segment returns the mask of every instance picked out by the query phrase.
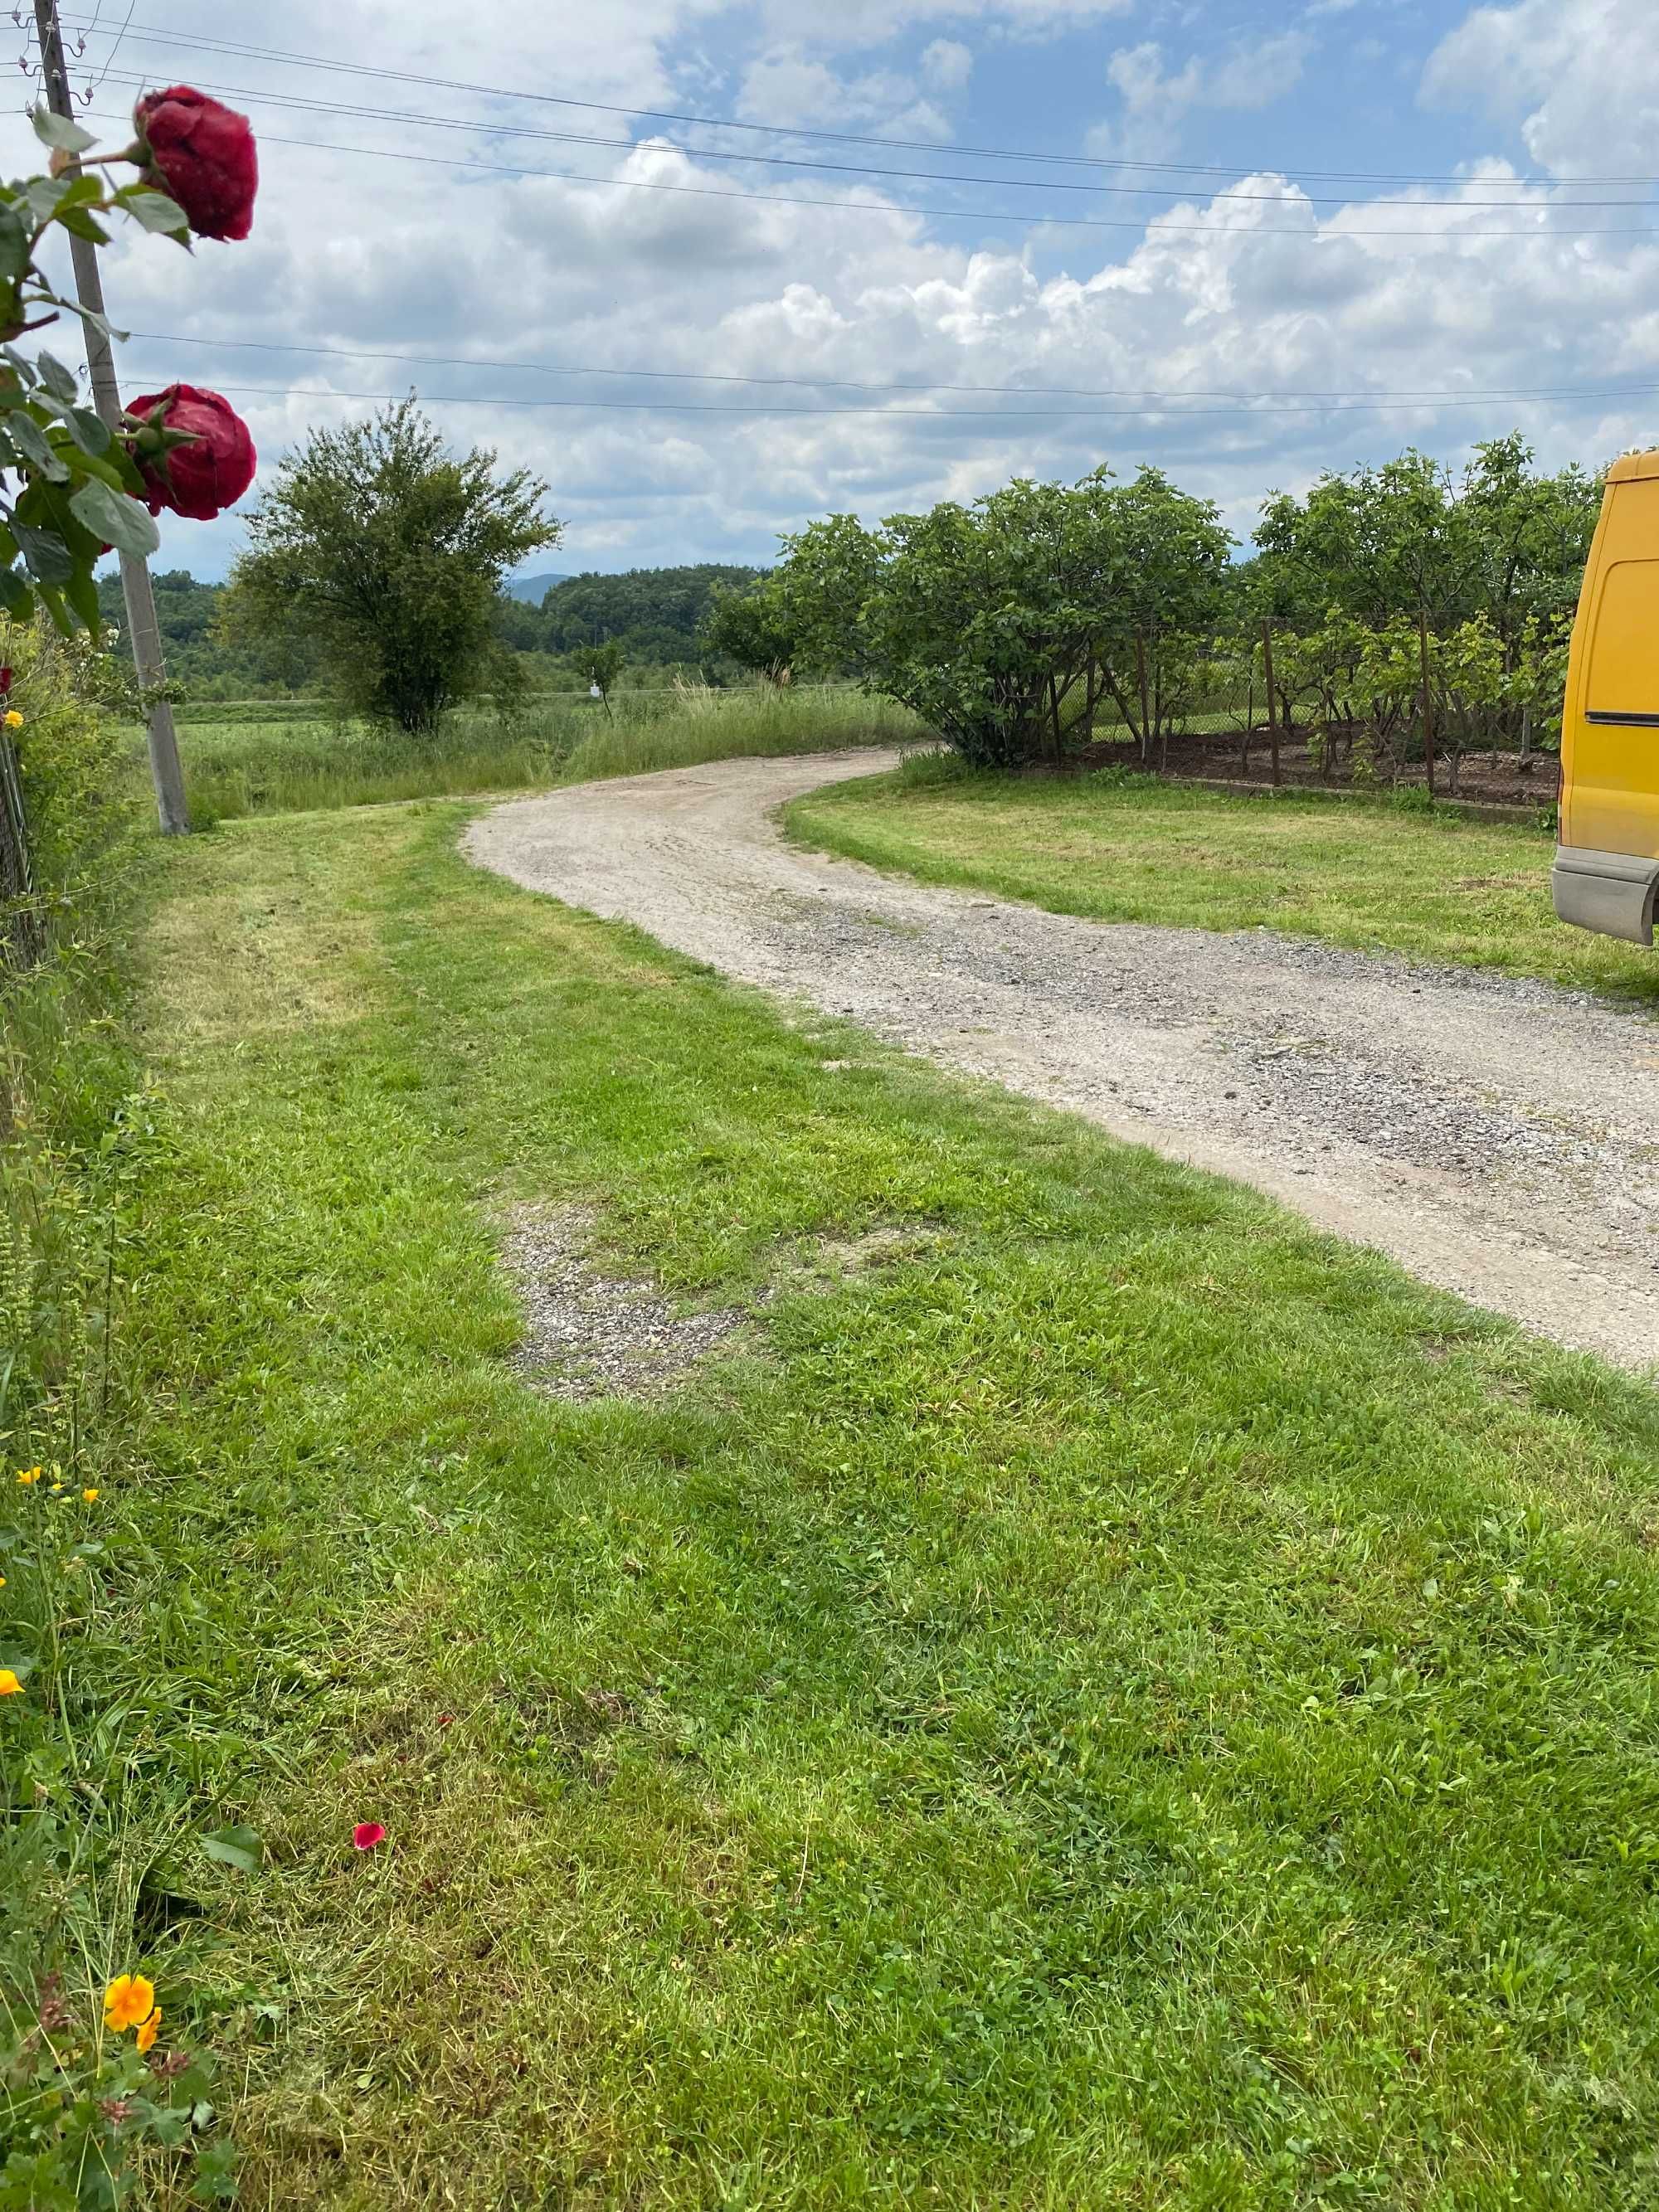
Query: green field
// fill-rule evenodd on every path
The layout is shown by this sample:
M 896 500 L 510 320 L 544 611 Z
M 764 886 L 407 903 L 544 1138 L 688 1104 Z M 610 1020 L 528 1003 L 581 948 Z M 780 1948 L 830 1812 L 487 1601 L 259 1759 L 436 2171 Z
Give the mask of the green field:
M 904 710 L 844 686 L 820 685 L 780 692 L 769 688 L 690 692 L 621 690 L 610 712 L 580 694 L 564 692 L 531 698 L 506 720 L 487 708 L 464 709 L 447 718 L 440 735 L 428 740 L 337 721 L 312 702 L 240 702 L 230 708 L 184 711 L 179 733 L 191 818 L 198 823 L 275 812 L 538 787 L 743 755 L 777 755 L 863 744 L 891 744 L 920 736 L 920 726 Z M 144 736 L 136 726 L 127 739 L 135 788 L 144 787 Z
M 785 814 L 790 833 L 801 842 L 930 882 L 984 889 L 1060 912 L 1100 919 L 1236 930 L 1260 927 L 1426 960 L 1486 967 L 1659 1003 L 1659 961 L 1644 950 L 1566 927 L 1553 918 L 1547 879 L 1553 846 L 1541 826 L 1474 819 L 1449 806 L 1426 807 L 1310 793 L 1229 794 L 1112 772 L 1079 778 L 1019 781 L 966 774 L 948 756 L 922 754 L 891 776 L 839 785 L 793 802 Z
M 948 1081 L 836 1024 L 795 1024 L 647 941 L 478 874 L 454 852 L 463 808 L 420 805 L 233 824 L 160 854 L 141 1006 L 148 1081 L 125 1211 L 127 1425 L 101 1444 L 108 1607 L 70 1627 L 67 1666 L 138 1755 L 122 1800 L 125 1864 L 165 1863 L 167 1911 L 115 1884 L 104 1972 L 142 1963 L 179 2033 L 214 2051 L 249 2204 L 763 2207 L 1603 2208 L 1651 2197 L 1659 2003 L 1653 1684 L 1659 1650 L 1659 1413 L 1640 1385 L 1518 1337 L 1234 1189 L 993 1091 Z M 605 1272 L 655 1273 L 676 1297 L 751 1310 L 746 1329 L 678 1395 L 562 1405 L 532 1390 L 509 1361 L 520 1324 L 496 1258 L 505 1209 L 524 1199 L 590 1206 Z M 256 1830 L 265 1863 L 252 1875 L 207 1862 L 191 1838 L 228 1820 Z M 363 1819 L 390 1832 L 368 1856 L 349 1844 Z

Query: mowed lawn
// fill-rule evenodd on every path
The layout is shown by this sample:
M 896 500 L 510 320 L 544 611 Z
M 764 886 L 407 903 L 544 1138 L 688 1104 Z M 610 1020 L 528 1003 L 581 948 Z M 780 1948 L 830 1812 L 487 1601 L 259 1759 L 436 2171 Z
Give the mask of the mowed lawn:
M 149 933 L 144 1017 L 158 1152 L 140 1212 L 132 1325 L 144 1368 L 129 1635 L 152 1667 L 167 1757 L 265 1841 L 261 1871 L 205 1870 L 207 1914 L 148 1919 L 144 1961 L 179 2028 L 215 2048 L 250 2205 L 1211 2208 L 1609 2208 L 1654 2202 L 1659 2133 L 1659 1405 L 1636 1381 L 1527 1341 L 1236 1190 L 992 1091 L 948 1081 L 835 1024 L 795 1023 L 645 939 L 471 871 L 454 851 L 465 809 L 439 804 L 235 823 L 169 849 Z M 653 1273 L 685 1299 L 755 1307 L 750 1326 L 677 1395 L 568 1405 L 536 1394 L 510 1364 L 520 1322 L 497 1255 L 503 1209 L 524 1198 L 592 1206 L 608 1271 Z M 388 1841 L 356 1853 L 352 1824 L 374 1819 Z
M 1642 949 L 1571 929 L 1555 921 L 1548 886 L 1553 841 L 1540 827 L 1466 817 L 1446 806 L 1430 813 L 1374 801 L 1291 793 L 1233 795 L 1133 775 L 1020 781 L 964 774 L 946 756 L 921 756 L 893 775 L 834 787 L 793 802 L 786 817 L 791 834 L 804 842 L 931 882 L 987 889 L 1056 911 L 1101 919 L 1233 930 L 1261 927 L 1427 960 L 1485 966 L 1659 1003 L 1659 960 Z

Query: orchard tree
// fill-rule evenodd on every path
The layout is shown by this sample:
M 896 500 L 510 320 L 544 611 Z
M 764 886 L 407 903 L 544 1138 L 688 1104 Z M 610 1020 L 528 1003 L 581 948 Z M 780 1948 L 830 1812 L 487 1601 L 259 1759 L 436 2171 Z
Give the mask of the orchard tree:
M 1105 512 L 1117 538 L 1120 585 L 1095 649 L 1099 665 L 1091 689 L 1112 697 L 1121 719 L 1139 744 L 1143 759 L 1190 707 L 1211 665 L 1205 654 L 1206 634 L 1220 618 L 1227 602 L 1231 539 L 1214 504 L 1182 493 L 1159 470 L 1145 465 L 1132 481 L 1107 491 Z
M 1255 536 L 1258 555 L 1243 573 L 1243 594 L 1249 613 L 1316 624 L 1334 609 L 1373 624 L 1424 611 L 1437 629 L 1486 614 L 1509 651 L 1532 616 L 1570 624 L 1601 501 L 1601 478 L 1575 465 L 1547 476 L 1534 471 L 1533 450 L 1518 432 L 1478 446 L 1459 477 L 1426 456 L 1411 450 L 1382 466 L 1321 477 L 1304 498 L 1276 493 L 1264 503 Z
M 342 702 L 371 723 L 430 736 L 448 708 L 485 687 L 491 674 L 495 605 L 504 577 L 532 552 L 557 544 L 562 526 L 542 514 L 547 487 L 523 469 L 497 475 L 492 450 L 453 454 L 412 396 L 366 421 L 336 430 L 318 429 L 280 464 L 272 487 L 248 518 L 249 548 L 233 566 L 222 621 L 232 639 L 295 629 L 313 636 Z
M 1394 614 L 1426 609 L 1432 617 L 1463 611 L 1468 592 L 1468 563 L 1449 472 L 1428 456 L 1410 450 L 1382 466 L 1321 477 L 1304 499 L 1275 493 L 1264 503 L 1255 538 L 1260 552 L 1249 578 L 1257 613 L 1300 623 L 1318 623 L 1334 608 L 1370 623 L 1382 623 Z
M 1549 476 L 1533 473 L 1534 450 L 1519 432 L 1478 445 L 1465 471 L 1460 500 L 1473 606 L 1488 615 L 1504 645 L 1506 663 L 1515 665 L 1528 623 L 1567 629 L 1571 624 L 1601 503 L 1602 479 L 1575 464 Z
M 793 633 L 815 659 L 851 669 L 866 689 L 900 699 L 975 765 L 1006 769 L 1060 750 L 1066 727 L 1088 721 L 1112 672 L 1129 665 L 1135 629 L 1161 605 L 1170 620 L 1195 620 L 1214 597 L 1231 542 L 1210 503 L 1188 499 L 1150 469 L 1123 487 L 1100 469 L 1071 487 L 1020 479 L 966 506 L 945 501 L 923 515 L 896 515 L 872 532 L 847 514 L 829 518 L 789 540 L 776 585 Z

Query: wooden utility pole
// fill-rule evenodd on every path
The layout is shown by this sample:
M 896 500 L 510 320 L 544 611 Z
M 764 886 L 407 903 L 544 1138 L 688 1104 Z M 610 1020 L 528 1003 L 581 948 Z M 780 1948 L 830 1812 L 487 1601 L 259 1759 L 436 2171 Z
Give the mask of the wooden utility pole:
M 157 695 L 165 680 L 159 629 L 148 561 L 121 551 L 119 560 L 130 642 L 141 689 L 148 695 L 148 748 L 161 830 L 166 834 L 181 834 L 190 828 L 172 705 Z M 61 118 L 75 120 L 55 0 L 35 0 L 35 12 L 47 106 Z M 94 410 L 108 428 L 118 436 L 122 416 L 112 345 L 104 327 L 82 319 L 86 353 Z M 92 241 L 70 234 L 70 245 L 77 297 L 82 308 L 101 319 L 105 303 L 96 249 Z M 70 159 L 70 171 L 78 173 L 79 164 Z

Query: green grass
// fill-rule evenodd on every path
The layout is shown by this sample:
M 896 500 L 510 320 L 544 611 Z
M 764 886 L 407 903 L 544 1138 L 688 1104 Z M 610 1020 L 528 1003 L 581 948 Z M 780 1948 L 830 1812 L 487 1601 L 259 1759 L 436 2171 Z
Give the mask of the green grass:
M 142 1954 L 176 2024 L 216 2045 L 253 2205 L 1145 2208 L 1565 2212 L 1656 2201 L 1659 1409 L 1640 1384 L 1517 1336 L 1228 1187 L 991 1091 L 950 1082 L 836 1024 L 796 1024 L 645 939 L 482 876 L 455 855 L 461 808 L 439 805 L 236 824 L 163 853 L 143 1010 L 155 1126 L 129 1329 L 139 1390 L 123 1618 L 153 1703 L 158 1794 L 196 1781 L 198 1825 L 251 1821 L 269 1857 L 251 1878 L 173 1850 L 204 1915 L 142 1921 Z M 611 1268 L 651 1268 L 688 1298 L 765 1302 L 747 1344 L 673 1398 L 565 1407 L 536 1395 L 508 1364 L 517 1321 L 495 1255 L 501 1207 L 521 1197 L 595 1206 Z M 809 1267 L 820 1243 L 896 1224 L 913 1246 L 864 1272 Z M 390 1844 L 354 1855 L 351 1823 L 374 1817 Z
M 1220 931 L 1264 927 L 1352 947 L 1540 977 L 1556 982 L 1659 1002 L 1659 962 L 1644 950 L 1567 927 L 1554 919 L 1547 879 L 1553 846 L 1542 828 L 1471 818 L 1449 807 L 1427 809 L 1316 794 L 1225 794 L 1133 775 L 1024 781 L 967 775 L 938 755 L 921 755 L 892 777 L 845 783 L 793 802 L 785 821 L 799 841 L 930 882 L 988 890 L 1060 912 L 1103 920 L 1185 925 Z
M 277 702 L 262 716 L 255 702 L 237 702 L 216 718 L 210 706 L 180 719 L 179 741 L 192 819 L 198 823 L 284 811 L 540 787 L 740 756 L 766 756 L 904 741 L 921 733 L 914 718 L 890 702 L 871 700 L 846 687 L 810 686 L 781 694 L 768 688 L 678 695 L 672 691 L 618 692 L 611 714 L 580 694 L 552 694 L 532 699 L 508 721 L 483 708 L 459 711 L 430 742 L 340 723 L 309 702 Z M 145 777 L 143 733 L 135 727 L 129 738 L 135 782 Z

